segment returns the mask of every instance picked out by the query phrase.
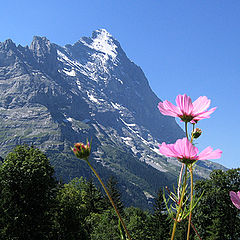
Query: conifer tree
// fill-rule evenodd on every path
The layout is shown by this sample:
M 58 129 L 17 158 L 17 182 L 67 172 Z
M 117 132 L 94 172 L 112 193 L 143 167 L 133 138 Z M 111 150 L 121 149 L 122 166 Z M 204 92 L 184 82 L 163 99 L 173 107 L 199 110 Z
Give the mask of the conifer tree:
M 121 194 L 117 187 L 118 182 L 117 181 L 115 177 L 111 176 L 110 177 L 107 182 L 107 188 L 120 214 L 122 217 L 124 214 L 124 207 L 123 203 L 121 199 Z M 110 208 L 112 208 L 112 205 L 106 195 L 105 199 L 106 205 Z
M 155 200 L 154 205 L 154 212 L 152 216 L 151 217 L 150 227 L 151 229 L 152 239 L 155 240 L 167 239 L 169 238 L 170 230 L 170 221 L 168 218 L 168 216 L 164 200 L 162 191 L 161 188 L 158 192 L 157 197 Z
M 103 196 L 101 192 L 96 186 L 94 183 L 92 178 L 90 178 L 83 187 L 82 190 L 82 196 L 84 204 L 85 204 L 88 211 L 88 215 L 91 213 L 101 213 L 104 208 L 106 208 L 104 205 L 104 200 Z

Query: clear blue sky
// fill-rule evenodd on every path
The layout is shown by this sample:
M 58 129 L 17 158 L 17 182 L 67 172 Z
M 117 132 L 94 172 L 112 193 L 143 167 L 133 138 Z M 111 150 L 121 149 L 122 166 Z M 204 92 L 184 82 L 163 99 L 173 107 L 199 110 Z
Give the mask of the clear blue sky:
M 88 1 L 78 0 L 58 0 L 26 1 L 16 0 L 6 1 L 0 0 L 0 42 L 10 38 L 16 43 L 24 46 L 30 44 L 34 35 L 46 36 L 52 42 L 62 45 L 76 42 L 81 36 L 91 36 L 92 31 L 101 28 L 105 28 L 120 42 L 128 57 L 143 69 L 154 92 L 163 100 L 167 99 L 175 103 L 175 95 L 186 93 L 194 100 L 201 95 L 205 95 L 212 100 L 212 106 L 219 107 L 209 120 L 201 120 L 198 125 L 204 131 L 198 146 L 201 150 L 209 145 L 223 150 L 222 158 L 216 161 L 227 167 L 232 168 L 240 167 L 239 146 L 240 128 L 238 124 L 240 117 L 240 0 L 200 0 L 196 1 L 188 0 L 92 0 Z

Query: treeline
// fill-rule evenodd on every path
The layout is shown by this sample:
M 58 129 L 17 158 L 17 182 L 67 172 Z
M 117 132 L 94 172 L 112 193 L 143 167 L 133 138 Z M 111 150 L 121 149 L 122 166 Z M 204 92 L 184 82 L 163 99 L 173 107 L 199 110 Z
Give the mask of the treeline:
M 57 181 L 54 176 L 54 170 L 46 156 L 39 150 L 32 147 L 19 146 L 9 153 L 0 166 L 0 239 L 7 240 L 33 240 L 38 239 L 43 240 L 47 239 L 60 240 L 120 240 L 118 219 L 109 201 L 98 187 L 94 183 L 92 179 L 77 178 L 66 184 Z M 240 239 L 240 214 L 238 209 L 234 207 L 229 198 L 229 191 L 240 191 L 240 169 L 233 169 L 225 172 L 218 170 L 213 171 L 209 179 L 198 181 L 195 185 L 196 196 L 200 196 L 204 190 L 203 196 L 193 214 L 193 225 L 190 239 L 198 239 L 213 240 L 235 240 Z M 152 212 L 133 207 L 125 208 L 121 199 L 121 195 L 118 189 L 116 179 L 110 177 L 107 183 L 107 187 L 123 218 L 131 235 L 134 240 L 160 240 L 169 239 L 173 221 L 168 217 L 161 189 L 156 198 Z M 176 239 L 182 240 L 186 238 L 187 219 L 177 225 Z M 193 227 L 197 230 L 199 236 L 194 232 Z

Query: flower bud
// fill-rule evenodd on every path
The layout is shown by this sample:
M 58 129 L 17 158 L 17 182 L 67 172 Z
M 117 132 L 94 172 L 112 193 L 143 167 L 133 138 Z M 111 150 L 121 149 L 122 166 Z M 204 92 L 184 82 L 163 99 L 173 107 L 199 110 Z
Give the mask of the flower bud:
M 74 153 L 77 157 L 81 159 L 88 160 L 89 155 L 90 157 L 91 148 L 91 144 L 89 144 L 88 139 L 86 145 L 84 145 L 84 144 L 80 142 L 81 143 L 76 143 L 72 149 Z
M 193 130 L 192 133 L 193 138 L 195 138 L 195 139 L 199 137 L 202 133 L 202 130 L 199 128 L 197 128 Z

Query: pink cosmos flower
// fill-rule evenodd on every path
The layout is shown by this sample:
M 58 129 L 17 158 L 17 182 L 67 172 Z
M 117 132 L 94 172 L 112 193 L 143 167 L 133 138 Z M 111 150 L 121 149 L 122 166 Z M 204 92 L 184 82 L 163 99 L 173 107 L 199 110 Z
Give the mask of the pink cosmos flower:
M 240 209 L 240 192 L 239 190 L 236 194 L 234 191 L 230 191 L 230 197 L 232 202 L 235 206 L 236 207 L 239 209 Z
M 217 159 L 221 157 L 222 151 L 219 149 L 215 150 L 215 151 L 210 147 L 205 148 L 199 155 L 198 152 L 198 148 L 193 145 L 192 144 L 187 138 L 182 138 L 184 139 L 178 139 L 175 144 L 166 144 L 164 141 L 159 147 L 160 153 L 168 157 L 173 157 L 177 158 L 180 162 L 187 164 L 193 163 L 194 162 L 198 160 Z
M 211 113 L 215 111 L 216 107 L 209 110 L 206 110 L 210 107 L 211 100 L 209 99 L 205 96 L 201 96 L 196 100 L 192 103 L 192 101 L 190 97 L 185 94 L 183 95 L 178 95 L 176 98 L 176 102 L 177 106 L 174 105 L 170 102 L 166 100 L 158 104 L 158 107 L 160 111 L 163 115 L 166 115 L 176 117 L 180 117 L 182 121 L 187 122 L 195 123 L 200 120 L 202 119 L 209 118 Z

